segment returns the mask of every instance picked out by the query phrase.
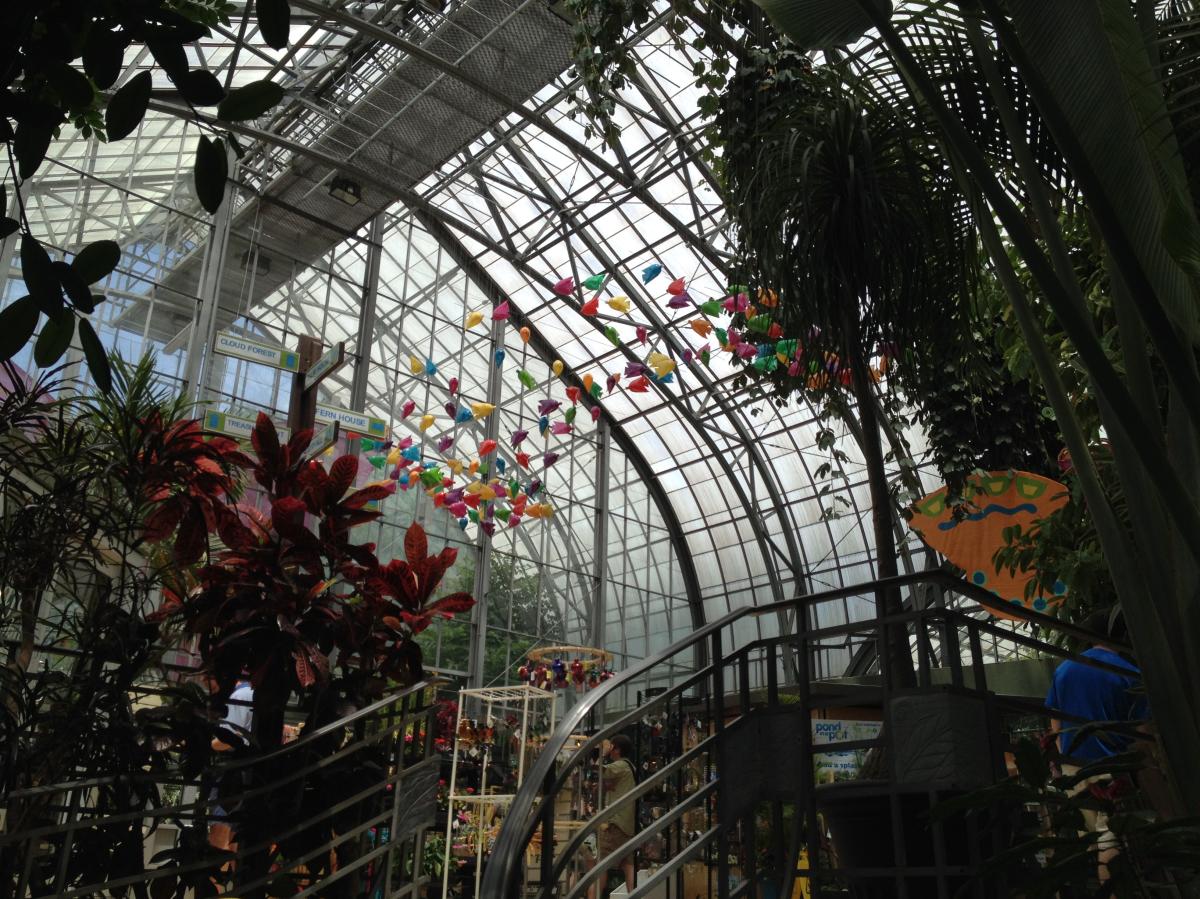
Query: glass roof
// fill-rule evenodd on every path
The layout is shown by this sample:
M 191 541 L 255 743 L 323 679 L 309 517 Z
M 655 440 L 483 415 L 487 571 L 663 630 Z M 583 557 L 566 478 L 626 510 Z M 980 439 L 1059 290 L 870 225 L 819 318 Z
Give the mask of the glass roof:
M 648 27 L 634 49 L 638 74 L 619 97 L 620 146 L 604 148 L 570 117 L 569 26 L 540 0 L 348 3 L 334 10 L 315 0 L 293 0 L 292 46 L 285 54 L 264 48 L 248 4 L 189 56 L 229 86 L 269 76 L 286 87 L 286 102 L 261 120 L 234 129 L 247 152 L 238 169 L 227 234 L 194 200 L 189 169 L 198 131 L 164 81 L 140 130 L 121 143 L 105 144 L 64 134 L 29 189 L 29 215 L 40 235 L 63 253 L 115 232 L 124 249 L 122 265 L 106 284 L 100 336 L 128 357 L 154 351 L 164 378 L 201 377 L 199 399 L 230 410 L 265 408 L 285 417 L 291 374 L 207 352 L 199 329 L 207 303 L 216 324 L 290 348 L 303 334 L 345 343 L 349 364 L 322 384 L 322 402 L 363 407 L 434 456 L 436 439 L 450 435 L 465 460 L 486 435 L 497 437 L 510 472 L 519 468 L 507 438 L 518 427 L 532 432 L 530 453 L 557 452 L 561 459 L 540 474 L 556 515 L 485 537 L 473 523 L 464 529 L 415 489 L 388 501 L 378 540 L 385 554 L 414 517 L 463 549 L 463 572 L 501 572 L 474 585 L 487 595 L 488 662 L 477 678 L 502 683 L 532 642 L 603 642 L 623 660 L 645 656 L 728 610 L 871 579 L 870 503 L 859 449 L 843 426 L 800 399 L 783 409 L 733 380 L 737 370 L 721 352 L 706 366 L 695 357 L 705 342 L 690 325 L 701 313 L 667 308 L 666 283 L 683 276 L 697 302 L 725 295 L 728 233 L 714 174 L 700 159 L 698 98 L 688 52 L 678 52 L 663 27 Z M 640 394 L 606 389 L 598 424 L 582 408 L 571 435 L 537 439 L 538 403 L 589 375 L 600 385 L 654 349 L 679 361 L 674 381 Z M 584 295 L 557 296 L 555 281 L 608 273 L 601 297 L 629 297 L 630 314 L 580 315 Z M 468 666 L 468 623 L 454 622 L 429 635 L 432 657 L 449 670 Z M 514 311 L 508 324 L 464 330 L 464 316 L 505 299 Z M 445 403 L 495 402 L 493 417 L 454 426 Z M 328 184 L 337 175 L 359 182 L 365 196 L 354 208 L 331 198 Z M 821 615 L 855 618 L 874 613 L 863 601 L 847 600 Z M 905 547 L 905 564 L 923 568 L 925 553 L 913 542 Z M 438 375 L 412 374 L 409 358 L 434 361 Z M 653 262 L 665 270 L 647 285 L 639 273 Z M 426 410 L 439 420 L 425 433 L 416 424 Z M 538 386 L 526 390 L 516 370 L 527 370 Z M 920 434 L 907 434 L 915 456 L 923 454 Z M 566 364 L 562 381 L 549 370 L 555 357 Z M 3 248 L 11 267 L 18 264 L 11 241 Z M 516 332 L 523 323 L 534 333 L 528 344 Z M 774 619 L 758 618 L 754 626 L 771 632 Z M 400 409 L 411 399 L 417 411 L 405 420 Z M 128 58 L 128 78 L 145 60 Z

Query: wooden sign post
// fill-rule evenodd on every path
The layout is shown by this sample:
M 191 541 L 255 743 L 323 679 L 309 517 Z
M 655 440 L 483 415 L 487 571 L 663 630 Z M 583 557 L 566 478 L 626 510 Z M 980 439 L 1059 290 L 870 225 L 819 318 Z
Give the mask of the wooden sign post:
M 293 433 L 315 427 L 317 407 L 317 384 L 338 369 L 344 362 L 344 343 L 340 342 L 323 355 L 321 342 L 316 338 L 306 335 L 301 335 L 296 352 L 300 374 L 293 381 L 289 409 L 288 424 Z

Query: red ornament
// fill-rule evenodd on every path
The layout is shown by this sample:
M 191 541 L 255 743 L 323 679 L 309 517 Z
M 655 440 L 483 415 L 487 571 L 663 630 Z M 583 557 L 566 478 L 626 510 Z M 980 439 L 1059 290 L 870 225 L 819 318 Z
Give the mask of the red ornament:
M 577 659 L 571 662 L 570 668 L 571 676 L 574 683 L 578 686 L 583 685 L 585 678 L 585 673 L 583 663 Z
M 522 665 L 518 670 L 517 674 L 520 681 L 528 681 L 530 673 L 528 666 Z

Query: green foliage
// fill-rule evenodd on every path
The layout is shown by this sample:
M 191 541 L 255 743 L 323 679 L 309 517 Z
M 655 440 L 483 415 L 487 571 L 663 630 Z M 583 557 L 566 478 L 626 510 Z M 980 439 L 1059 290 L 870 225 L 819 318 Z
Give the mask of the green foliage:
M 933 819 L 946 821 L 957 814 L 1005 809 L 1020 822 L 1005 833 L 1006 845 L 984 862 L 978 878 L 987 882 L 1002 874 L 1009 889 L 1030 899 L 1059 899 L 1064 896 L 1120 897 L 1152 895 L 1147 888 L 1171 882 L 1184 891 L 1170 895 L 1191 895 L 1200 874 L 1200 818 L 1160 819 L 1141 787 L 1157 775 L 1157 770 L 1142 753 L 1132 751 L 1087 765 L 1072 774 L 1061 773 L 1056 739 L 1039 743 L 1024 737 L 1012 748 L 1018 773 L 1008 780 L 940 804 L 932 810 Z M 1105 814 L 1118 853 L 1110 859 L 1099 832 L 1087 829 L 1085 814 Z M 1097 883 L 1101 851 L 1105 849 L 1109 880 L 1104 884 Z M 1021 813 L 1022 809 L 1038 809 L 1042 814 Z
M 6 64 L 0 74 L 0 137 L 8 154 L 8 176 L 19 206 L 16 219 L 7 215 L 6 192 L 0 190 L 0 234 L 21 231 L 22 278 L 44 318 L 34 358 L 41 367 L 53 366 L 68 348 L 77 326 L 94 382 L 104 391 L 113 382 L 106 355 L 97 351 L 94 329 L 81 324 L 103 298 L 89 290 L 117 267 L 120 256 L 111 240 L 80 248 L 72 266 L 53 260 L 46 246 L 33 234 L 20 188 L 41 169 L 52 140 L 69 124 L 84 137 L 117 142 L 133 134 L 146 115 L 151 98 L 153 71 L 148 69 L 133 75 L 116 89 L 127 56 L 152 60 L 191 108 L 217 106 L 217 117 L 232 121 L 256 117 L 282 100 L 282 88 L 267 79 L 227 92 L 209 71 L 190 68 L 185 48 L 209 36 L 213 27 L 227 24 L 235 6 L 225 0 L 94 0 L 84 3 L 63 3 L 56 0 L 32 0 L 7 4 L 0 18 Z M 195 126 L 214 135 L 199 140 L 195 170 L 197 195 L 206 211 L 215 213 L 222 200 L 227 167 L 226 148 L 239 153 L 234 136 L 214 130 L 194 115 Z M 264 0 L 257 5 L 263 33 L 275 48 L 285 48 L 291 11 L 287 0 Z M 31 338 L 38 324 L 25 302 L 6 322 L 13 325 L 0 344 L 0 361 L 11 359 Z

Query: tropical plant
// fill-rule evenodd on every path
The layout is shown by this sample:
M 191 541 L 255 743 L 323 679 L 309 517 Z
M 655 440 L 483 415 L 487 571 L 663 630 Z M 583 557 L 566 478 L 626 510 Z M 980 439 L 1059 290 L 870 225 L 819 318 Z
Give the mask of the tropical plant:
M 1190 812 L 1200 811 L 1200 784 L 1187 774 L 1200 748 L 1200 667 L 1195 662 L 1200 636 L 1195 587 L 1200 576 L 1200 495 L 1197 430 L 1200 425 L 1200 378 L 1196 356 L 1200 307 L 1195 283 L 1200 230 L 1192 187 L 1196 165 L 1188 103 L 1196 55 L 1194 4 L 1087 0 L 1062 4 L 1025 0 L 905 4 L 895 15 L 887 2 L 762 1 L 803 50 L 857 41 L 842 63 L 847 75 L 932 127 L 931 136 L 970 200 L 973 221 L 1021 331 L 1070 454 L 1138 654 L 1176 788 Z M 1090 445 L 1021 280 L 1021 269 L 1059 322 L 1097 404 L 1130 516 L 1124 524 L 1101 481 Z M 1111 279 L 1113 316 L 1120 335 L 1120 359 L 1112 359 L 1088 314 L 1083 285 L 1071 262 L 1058 211 L 1064 194 L 1078 194 L 1095 224 L 1098 249 Z
M 120 264 L 120 248 L 113 240 L 100 240 L 82 247 L 49 247 L 35 235 L 25 209 L 23 186 L 40 169 L 54 137 L 69 123 L 85 138 L 115 142 L 131 135 L 145 116 L 152 99 L 154 67 L 161 71 L 188 105 L 199 133 L 194 168 L 196 195 L 205 210 L 215 213 L 225 196 L 229 151 L 243 153 L 232 134 L 211 126 L 195 112 L 196 107 L 214 107 L 217 120 L 231 122 L 255 118 L 281 102 L 284 89 L 267 78 L 227 90 L 210 70 L 190 67 L 187 49 L 210 35 L 212 27 L 228 23 L 234 5 L 223 0 L 103 0 L 68 4 L 55 0 L 32 0 L 4 5 L 0 23 L 0 139 L 7 149 L 7 179 L 17 206 L 15 218 L 8 214 L 7 193 L 0 184 L 0 238 L 20 232 L 21 271 L 28 293 L 0 311 L 0 361 L 12 358 L 30 339 L 45 315 L 33 355 L 39 366 L 52 366 L 64 354 L 76 332 L 97 386 L 107 393 L 112 380 L 106 355 L 88 317 L 103 298 L 92 289 Z M 254 5 L 260 33 L 270 47 L 285 49 L 290 29 L 289 0 L 260 0 Z M 113 90 L 132 55 L 153 62 Z M 63 258 L 54 260 L 50 251 L 57 249 Z
M 143 532 L 161 494 L 191 496 L 200 477 L 214 500 L 235 490 L 237 468 L 228 443 L 199 441 L 185 407 L 154 384 L 154 360 L 148 357 L 132 368 L 115 359 L 113 392 L 93 398 L 53 395 L 69 386 L 52 372 L 32 381 L 6 363 L 0 415 L 0 631 L 10 640 L 0 673 L 0 799 L 5 807 L 5 832 L 13 838 L 52 820 L 63 797 L 54 790 L 14 793 L 94 777 L 97 804 L 117 814 L 157 804 L 153 775 L 182 770 L 194 776 L 207 761 L 214 727 L 207 716 L 208 695 L 194 686 L 171 685 L 162 664 L 162 649 L 175 639 L 162 625 L 146 619 L 164 584 L 174 580 L 179 566 L 169 553 L 156 553 Z M 142 856 L 143 832 L 139 821 L 83 828 L 75 833 L 69 875 L 92 883 L 124 875 Z M 7 848 L 0 863 L 0 895 L 9 895 L 19 876 L 19 852 Z M 169 702 L 150 705 L 137 700 L 154 686 Z M 206 517 L 199 515 L 200 540 L 208 533 Z M 31 875 L 39 885 L 44 873 L 38 864 Z

